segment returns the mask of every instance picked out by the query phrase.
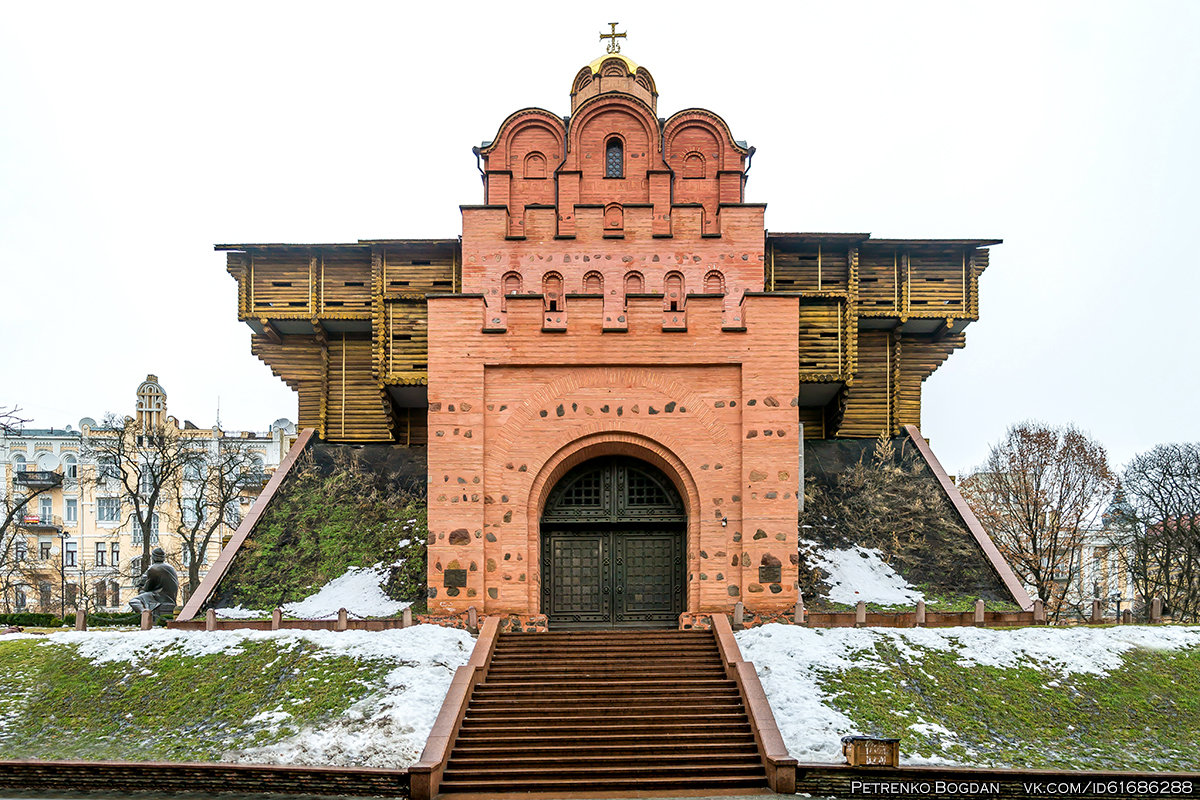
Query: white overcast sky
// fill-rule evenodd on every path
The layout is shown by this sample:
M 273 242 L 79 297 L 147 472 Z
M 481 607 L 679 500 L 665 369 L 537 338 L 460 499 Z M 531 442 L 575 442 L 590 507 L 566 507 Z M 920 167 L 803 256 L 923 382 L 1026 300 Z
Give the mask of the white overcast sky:
M 213 242 L 328 242 L 387 237 L 455 237 L 461 232 L 458 204 L 482 201 L 471 145 L 491 138 L 507 113 L 531 104 L 568 114 L 570 81 L 581 66 L 604 51 L 597 35 L 614 19 L 629 34 L 622 50 L 656 76 L 660 117 L 693 105 L 723 114 L 736 136 L 757 147 L 746 198 L 767 204 L 771 230 L 869 232 L 878 237 L 1003 237 L 981 282 L 981 321 L 968 328 L 968 343 L 926 383 L 923 428 L 951 472 L 977 465 L 1009 424 L 1028 418 L 1080 425 L 1108 447 L 1115 465 L 1160 441 L 1200 440 L 1200 365 L 1196 352 L 1200 286 L 1195 240 L 1200 203 L 1200 2 L 955 2 L 630 3 L 0 3 L 0 405 L 19 404 L 36 426 L 60 426 L 132 407 L 135 387 L 149 371 L 160 375 L 175 415 L 211 426 L 219 403 L 224 427 L 258 429 L 297 412 L 294 394 L 249 353 L 249 329 L 236 321 L 235 287 Z

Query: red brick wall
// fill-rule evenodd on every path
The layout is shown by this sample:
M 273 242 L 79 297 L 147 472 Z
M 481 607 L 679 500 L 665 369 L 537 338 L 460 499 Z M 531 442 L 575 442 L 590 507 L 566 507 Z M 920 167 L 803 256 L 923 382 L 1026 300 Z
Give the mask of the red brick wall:
M 740 598 L 751 608 L 785 608 L 796 601 L 796 515 L 800 440 L 794 399 L 798 390 L 795 348 L 798 315 L 796 298 L 756 296 L 746 299 L 747 332 L 721 331 L 721 299 L 693 299 L 686 311 L 687 332 L 664 332 L 660 301 L 650 298 L 630 300 L 627 333 L 603 333 L 601 299 L 583 298 L 568 300 L 569 323 L 563 333 L 543 333 L 540 298 L 510 298 L 506 333 L 482 333 L 479 297 L 431 298 L 429 498 L 431 608 L 455 612 L 473 604 L 486 612 L 540 612 L 539 516 L 543 502 L 559 476 L 585 459 L 615 453 L 637 456 L 656 465 L 674 480 L 688 506 L 688 611 L 724 609 Z M 467 587 L 448 596 L 444 570 L 467 569 Z M 783 579 L 772 585 L 759 582 L 759 568 L 779 561 Z

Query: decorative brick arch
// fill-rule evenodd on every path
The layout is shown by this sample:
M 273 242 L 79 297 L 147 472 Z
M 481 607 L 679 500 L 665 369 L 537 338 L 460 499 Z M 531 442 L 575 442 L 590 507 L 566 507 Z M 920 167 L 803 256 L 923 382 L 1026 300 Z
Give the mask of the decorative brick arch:
M 686 572 L 685 610 L 695 610 L 699 603 L 699 584 L 694 578 L 699 568 L 699 540 L 702 510 L 699 489 L 691 471 L 670 445 L 659 437 L 626 428 L 591 432 L 571 439 L 556 449 L 534 473 L 527 501 L 527 552 L 529 556 L 529 587 L 531 608 L 540 608 L 541 586 L 541 517 L 549 494 L 561 479 L 573 468 L 587 461 L 604 456 L 620 455 L 639 459 L 653 465 L 670 479 L 684 501 L 687 519 L 685 536 Z

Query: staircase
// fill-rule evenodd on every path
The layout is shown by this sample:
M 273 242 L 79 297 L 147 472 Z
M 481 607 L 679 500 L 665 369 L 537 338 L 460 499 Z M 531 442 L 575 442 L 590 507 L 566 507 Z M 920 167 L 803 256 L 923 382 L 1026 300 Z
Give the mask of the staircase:
M 491 794 L 509 792 L 602 792 L 614 790 L 707 789 L 767 789 L 767 777 L 736 681 L 729 679 L 712 631 L 655 631 L 500 634 L 484 681 L 474 688 L 440 784 L 440 793 Z

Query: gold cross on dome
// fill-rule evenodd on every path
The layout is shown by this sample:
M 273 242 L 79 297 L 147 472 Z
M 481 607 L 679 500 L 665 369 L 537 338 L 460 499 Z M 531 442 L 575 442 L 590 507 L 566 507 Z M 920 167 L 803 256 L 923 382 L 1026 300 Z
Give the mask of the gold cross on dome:
M 610 22 L 611 33 L 600 33 L 600 40 L 610 39 L 607 45 L 607 52 L 611 54 L 620 52 L 620 44 L 617 39 L 626 38 L 626 33 L 617 33 L 616 28 L 619 23 L 615 22 Z

